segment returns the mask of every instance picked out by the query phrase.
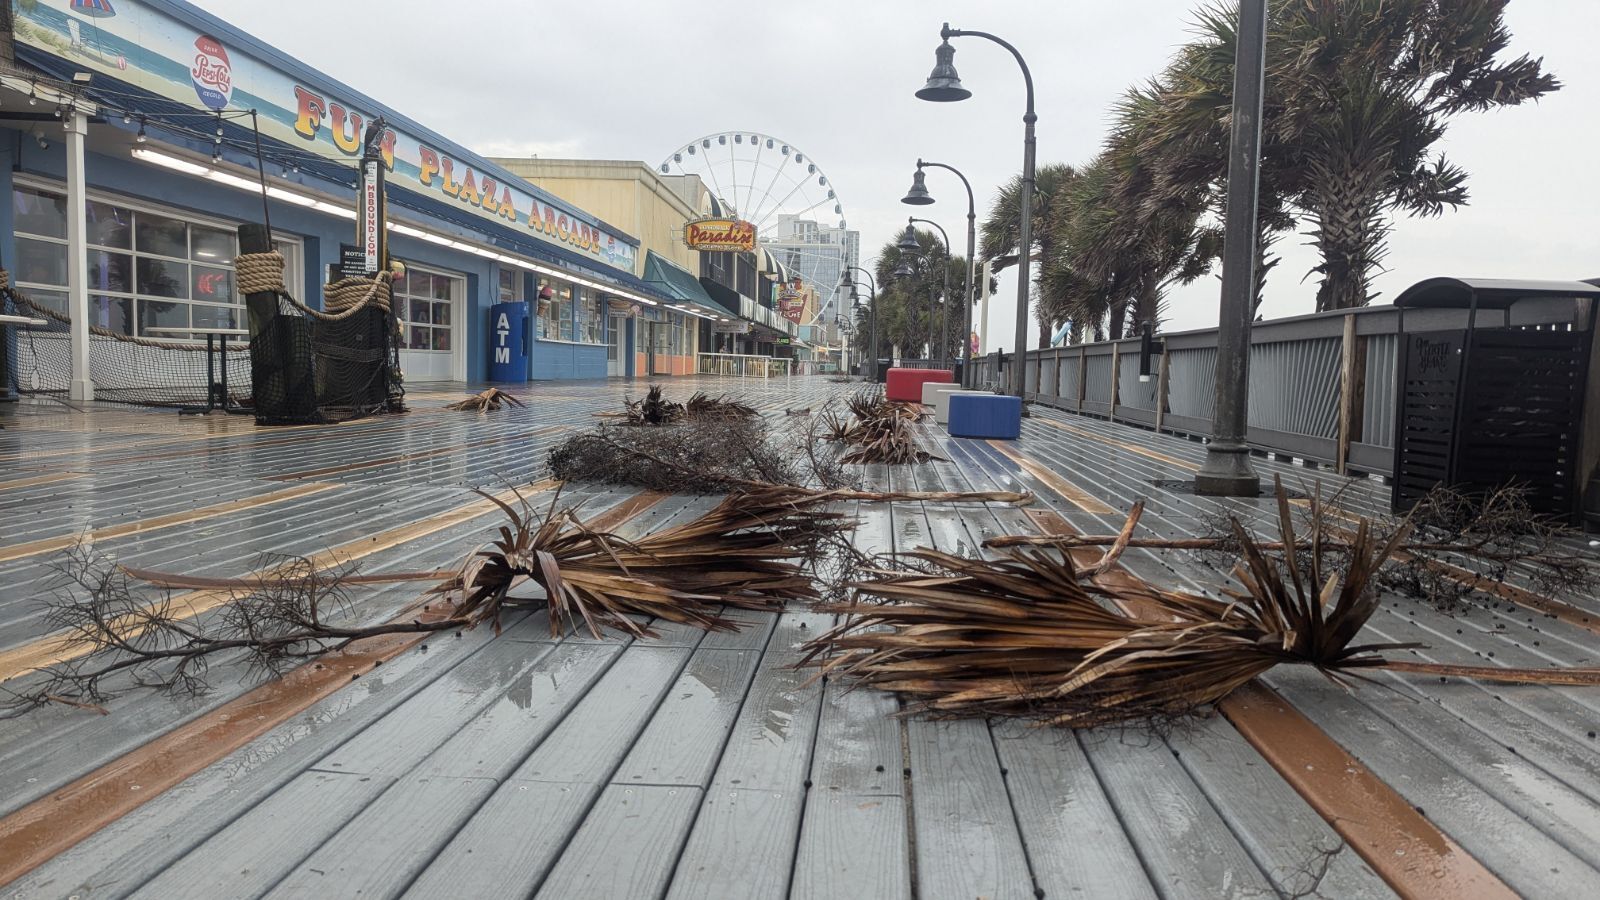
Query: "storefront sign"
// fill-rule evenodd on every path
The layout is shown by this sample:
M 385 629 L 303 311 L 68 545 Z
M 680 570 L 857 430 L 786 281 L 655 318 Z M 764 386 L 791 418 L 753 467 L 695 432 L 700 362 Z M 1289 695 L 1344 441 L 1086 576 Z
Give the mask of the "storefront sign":
M 384 217 L 382 206 L 383 180 L 378 160 L 369 160 L 363 164 L 363 176 L 361 180 L 360 214 L 359 218 L 365 274 L 370 275 L 378 272 L 382 267 L 382 234 Z
M 323 157 L 354 165 L 360 163 L 364 127 L 383 109 L 364 109 L 301 81 L 165 13 L 131 0 L 116 0 L 116 15 L 95 17 L 79 12 L 71 0 L 39 0 L 15 6 L 15 42 L 66 61 L 73 69 L 100 72 L 178 102 L 214 110 L 257 110 L 262 133 Z M 508 183 L 451 155 L 438 144 L 390 127 L 379 138 L 382 162 L 391 177 L 389 185 L 458 205 L 491 223 L 522 228 L 537 239 L 570 248 L 616 268 L 634 272 L 637 244 L 603 229 L 597 221 Z M 159 121 L 150 120 L 151 131 L 159 131 Z
M 751 332 L 751 325 L 748 321 L 738 320 L 737 321 L 721 322 L 714 323 L 713 328 L 714 332 L 720 334 L 746 334 Z
M 685 240 L 690 249 L 718 252 L 752 252 L 756 245 L 756 231 L 753 223 L 729 218 L 704 218 L 687 222 L 685 226 Z

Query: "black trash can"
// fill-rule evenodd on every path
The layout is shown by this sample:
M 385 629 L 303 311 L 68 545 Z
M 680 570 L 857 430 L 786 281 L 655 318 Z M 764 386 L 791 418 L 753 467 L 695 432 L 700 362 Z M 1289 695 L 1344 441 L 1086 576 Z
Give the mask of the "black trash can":
M 878 359 L 877 362 L 875 382 L 881 384 L 886 382 L 887 374 L 893 363 L 893 359 Z
M 1582 421 L 1595 317 L 1579 313 L 1584 301 L 1600 303 L 1600 287 L 1580 282 L 1435 278 L 1416 284 L 1396 299 L 1399 315 L 1392 508 L 1403 513 L 1439 484 L 1476 494 L 1512 484 L 1523 487 L 1533 511 L 1573 521 L 1579 515 L 1586 475 L 1582 459 Z M 1419 310 L 1467 310 L 1464 327 L 1429 327 L 1409 334 L 1406 330 L 1407 313 L 1417 323 Z M 1499 322 L 1484 326 L 1478 322 L 1480 311 L 1494 311 Z M 1460 324 L 1459 315 L 1451 322 L 1434 313 L 1439 326 Z

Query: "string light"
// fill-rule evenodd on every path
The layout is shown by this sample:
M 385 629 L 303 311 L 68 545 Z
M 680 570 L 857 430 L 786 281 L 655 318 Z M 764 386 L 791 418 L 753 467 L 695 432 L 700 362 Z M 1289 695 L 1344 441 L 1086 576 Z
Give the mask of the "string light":
M 146 124 L 145 118 L 141 115 L 139 129 L 135 138 L 136 143 L 142 144 L 147 141 Z
M 28 103 L 31 106 L 37 106 L 38 100 L 36 93 L 36 83 L 30 82 L 30 93 Z

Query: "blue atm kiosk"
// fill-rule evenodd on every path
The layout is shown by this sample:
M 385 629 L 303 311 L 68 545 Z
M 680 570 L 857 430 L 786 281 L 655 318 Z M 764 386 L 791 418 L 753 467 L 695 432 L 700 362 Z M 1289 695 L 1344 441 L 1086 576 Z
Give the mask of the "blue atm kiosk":
M 528 308 L 525 302 L 493 304 L 489 310 L 489 353 L 488 380 L 492 382 L 527 382 L 528 338 Z

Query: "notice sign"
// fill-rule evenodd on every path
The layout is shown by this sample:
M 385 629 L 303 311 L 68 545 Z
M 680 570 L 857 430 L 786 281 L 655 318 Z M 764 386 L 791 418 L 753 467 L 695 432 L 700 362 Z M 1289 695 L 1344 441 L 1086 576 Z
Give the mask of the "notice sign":
M 381 197 L 382 183 L 379 160 L 367 160 L 363 165 L 360 233 L 365 270 L 364 274 L 373 274 L 379 271 L 382 263 L 381 241 L 383 222 Z
M 369 273 L 366 267 L 366 256 L 363 248 L 350 244 L 340 244 L 340 274 L 344 277 L 365 278 Z

